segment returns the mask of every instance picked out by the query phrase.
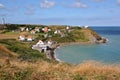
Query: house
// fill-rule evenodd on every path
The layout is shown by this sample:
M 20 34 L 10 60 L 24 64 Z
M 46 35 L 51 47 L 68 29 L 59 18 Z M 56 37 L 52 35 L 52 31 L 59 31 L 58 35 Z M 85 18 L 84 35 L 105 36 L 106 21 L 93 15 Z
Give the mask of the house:
M 34 40 L 33 36 L 29 35 L 27 38 L 27 41 L 33 41 Z
M 25 35 L 23 34 L 21 34 L 18 39 L 21 41 L 24 41 L 25 39 Z
M 35 31 L 38 32 L 40 32 L 40 28 L 39 27 L 35 27 Z
M 90 26 L 84 26 L 84 28 L 88 28 Z
M 26 28 L 27 33 L 29 30 L 29 28 Z
M 53 33 L 56 34 L 61 34 L 61 31 L 59 30 L 57 30 Z
M 45 32 L 48 32 L 48 27 L 44 27 L 42 30 Z
M 25 27 L 20 27 L 20 31 L 24 31 L 25 29 Z
M 51 31 L 51 29 L 48 29 L 48 31 Z
M 70 28 L 70 26 L 68 26 L 67 25 L 66 30 L 69 30 Z
M 30 32 L 31 34 L 35 34 L 37 32 L 35 30 L 31 30 Z
M 47 43 L 48 46 L 50 47 L 53 43 L 50 39 Z
M 35 44 L 38 45 L 44 45 L 44 42 L 41 40 L 40 40 Z
M 67 32 L 70 32 L 70 26 L 67 26 L 66 29 Z

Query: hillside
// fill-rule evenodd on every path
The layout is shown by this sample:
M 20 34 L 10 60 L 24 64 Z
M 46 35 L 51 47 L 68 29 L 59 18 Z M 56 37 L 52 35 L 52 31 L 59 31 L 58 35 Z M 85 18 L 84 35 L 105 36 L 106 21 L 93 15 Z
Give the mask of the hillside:
M 118 64 L 105 64 L 93 61 L 84 62 L 80 64 L 76 65 L 69 64 L 48 59 L 45 53 L 34 50 L 30 47 L 35 44 L 40 39 L 46 41 L 51 40 L 57 43 L 57 44 L 68 43 L 76 43 L 80 42 L 85 43 L 96 43 L 96 41 L 98 42 L 101 38 L 97 33 L 88 28 L 73 27 L 68 31 L 65 30 L 65 26 L 60 27 L 58 26 L 52 26 L 50 27 L 51 31 L 50 32 L 46 32 L 50 35 L 47 37 L 43 37 L 43 35 L 47 33 L 45 32 L 38 32 L 32 36 L 35 36 L 35 40 L 30 42 L 24 41 L 19 41 L 17 37 L 21 32 L 17 30 L 19 32 L 11 32 L 11 28 L 10 30 L 6 29 L 7 30 L 2 30 L 0 34 L 4 35 L 5 36 L 1 36 L 0 41 L 0 80 L 119 80 L 120 78 L 120 65 Z M 61 30 L 62 34 L 54 34 L 55 29 L 60 30 Z M 23 32 L 27 35 L 26 36 L 30 34 L 30 31 L 25 31 Z M 10 37 L 13 36 L 15 37 Z

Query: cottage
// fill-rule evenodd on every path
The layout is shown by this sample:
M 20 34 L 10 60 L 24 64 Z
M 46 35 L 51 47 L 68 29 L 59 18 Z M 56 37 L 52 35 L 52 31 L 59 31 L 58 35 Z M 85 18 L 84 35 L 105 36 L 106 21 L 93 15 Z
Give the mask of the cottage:
M 29 28 L 26 28 L 27 33 L 29 30 Z
M 51 29 L 48 29 L 48 31 L 51 31 Z
M 88 28 L 90 26 L 84 26 L 84 28 Z
M 35 30 L 31 30 L 30 32 L 31 34 L 35 34 L 37 32 Z
M 44 27 L 42 30 L 45 32 L 48 32 L 48 27 Z
M 70 28 L 70 26 L 68 26 L 67 25 L 66 30 L 69 30 Z
M 33 36 L 29 35 L 27 38 L 27 41 L 33 41 L 34 40 Z
M 56 34 L 61 34 L 61 31 L 59 30 L 57 30 L 53 33 Z
M 50 47 L 52 45 L 52 41 L 50 39 L 47 43 L 48 46 Z
M 40 32 L 40 28 L 39 27 L 35 27 L 35 31 L 38 32 Z
M 41 40 L 39 40 L 36 45 L 44 45 L 44 42 Z
M 21 34 L 18 39 L 21 41 L 24 41 L 25 39 L 25 35 L 23 34 Z
M 25 29 L 25 27 L 20 27 L 20 31 L 24 31 Z

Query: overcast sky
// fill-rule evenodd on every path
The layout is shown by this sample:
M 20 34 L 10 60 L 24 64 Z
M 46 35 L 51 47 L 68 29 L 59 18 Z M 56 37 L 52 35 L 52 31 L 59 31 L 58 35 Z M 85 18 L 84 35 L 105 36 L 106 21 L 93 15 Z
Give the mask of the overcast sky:
M 52 24 L 59 25 L 81 25 L 98 26 L 111 26 L 115 25 L 116 26 L 120 26 L 120 0 L 0 0 L 0 23 L 2 23 L 2 18 L 5 18 L 6 23 L 24 24 L 39 24 L 54 25 Z

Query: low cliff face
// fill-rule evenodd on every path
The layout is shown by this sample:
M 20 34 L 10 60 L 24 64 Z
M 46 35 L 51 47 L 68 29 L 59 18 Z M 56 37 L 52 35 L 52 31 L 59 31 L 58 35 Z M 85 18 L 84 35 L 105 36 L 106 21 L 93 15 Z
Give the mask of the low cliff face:
M 88 28 L 86 29 L 82 29 L 81 32 L 83 32 L 85 36 L 89 41 L 91 43 L 105 43 L 106 41 L 106 39 L 101 37 L 101 36 L 94 31 Z

